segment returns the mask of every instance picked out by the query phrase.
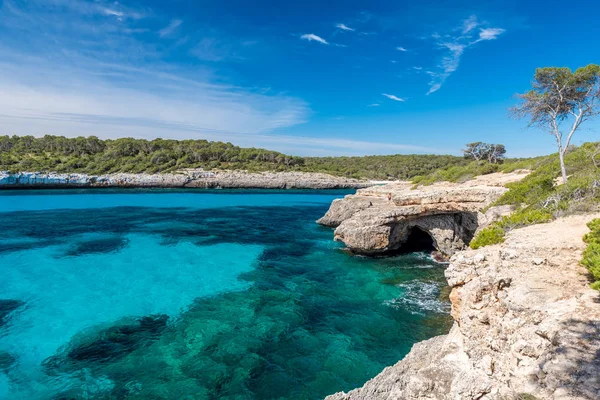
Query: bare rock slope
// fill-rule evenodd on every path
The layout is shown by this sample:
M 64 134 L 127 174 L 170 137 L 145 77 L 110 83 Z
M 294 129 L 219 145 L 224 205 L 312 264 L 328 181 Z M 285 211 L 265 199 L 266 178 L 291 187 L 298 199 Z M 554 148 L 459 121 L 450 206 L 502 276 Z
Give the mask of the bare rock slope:
M 345 243 L 348 248 L 354 252 L 364 254 L 380 254 L 400 249 L 409 239 L 416 229 L 426 232 L 433 240 L 434 247 L 448 256 L 463 248 L 470 242 L 478 227 L 491 221 L 494 214 L 502 215 L 511 210 L 506 208 L 492 210 L 486 216 L 480 212 L 508 190 L 503 185 L 509 182 L 522 179 L 526 173 L 496 174 L 488 175 L 460 184 L 454 184 L 446 182 L 414 189 L 409 182 L 400 182 L 357 190 L 356 194 L 334 201 L 326 215 L 316 222 L 326 226 L 335 227 L 334 238 Z
M 455 322 L 449 334 L 416 344 L 405 358 L 393 366 L 386 369 L 362 387 L 350 392 L 329 396 L 327 400 L 400 399 L 474 399 L 491 400 L 527 399 L 600 399 L 600 293 L 589 288 L 584 268 L 578 265 L 584 245 L 581 237 L 588 231 L 586 223 L 600 215 L 564 217 L 551 223 L 527 227 L 510 232 L 505 243 L 475 250 L 465 250 L 454 255 L 445 275 L 451 288 L 452 315 Z

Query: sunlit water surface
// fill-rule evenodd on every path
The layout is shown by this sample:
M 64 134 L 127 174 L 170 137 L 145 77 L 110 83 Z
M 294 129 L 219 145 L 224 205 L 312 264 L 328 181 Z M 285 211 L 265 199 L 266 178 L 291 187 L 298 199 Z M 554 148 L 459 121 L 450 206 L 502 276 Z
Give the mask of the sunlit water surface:
M 404 356 L 415 342 L 448 331 L 448 303 L 442 300 L 444 266 L 434 263 L 425 252 L 378 259 L 349 256 L 332 238 L 332 230 L 314 224 L 334 198 L 342 197 L 345 192 L 320 191 L 60 190 L 54 191 L 0 191 L 0 399 L 317 399 L 333 392 L 355 388 Z

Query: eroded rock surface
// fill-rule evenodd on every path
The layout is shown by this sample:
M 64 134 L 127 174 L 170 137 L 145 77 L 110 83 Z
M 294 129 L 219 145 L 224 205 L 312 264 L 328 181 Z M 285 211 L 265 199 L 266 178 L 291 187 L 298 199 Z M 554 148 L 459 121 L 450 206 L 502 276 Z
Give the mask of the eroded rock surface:
M 362 254 L 380 254 L 400 249 L 410 238 L 416 227 L 432 236 L 434 247 L 448 256 L 468 245 L 478 228 L 491 222 L 510 211 L 507 207 L 492 208 L 483 215 L 482 211 L 508 190 L 502 185 L 508 182 L 523 179 L 524 173 L 513 174 L 489 174 L 496 176 L 486 176 L 486 180 L 476 179 L 461 184 L 441 183 L 430 186 L 415 188 L 408 182 L 397 182 L 358 190 L 356 194 L 334 201 L 326 215 L 316 222 L 326 226 L 335 227 L 334 238 L 345 243 L 351 251 Z
M 600 293 L 589 288 L 586 272 L 579 264 L 584 243 L 581 238 L 588 230 L 585 224 L 600 214 L 562 218 L 551 223 L 532 226 L 510 232 L 505 243 L 476 250 L 461 251 L 453 256 L 445 275 L 451 288 L 452 315 L 455 322 L 449 334 L 416 344 L 403 360 L 386 369 L 359 389 L 329 396 L 327 400 L 392 399 L 466 399 L 470 400 L 551 399 L 596 400 L 600 398 Z

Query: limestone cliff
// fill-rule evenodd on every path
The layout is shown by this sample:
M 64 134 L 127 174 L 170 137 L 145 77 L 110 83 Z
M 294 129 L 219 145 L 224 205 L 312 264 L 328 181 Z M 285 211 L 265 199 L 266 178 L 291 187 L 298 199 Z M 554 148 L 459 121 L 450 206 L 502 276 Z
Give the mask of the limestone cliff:
M 334 238 L 345 243 L 348 249 L 356 253 L 365 254 L 380 254 L 401 249 L 416 229 L 426 232 L 433 240 L 433 245 L 441 252 L 448 256 L 465 247 L 470 241 L 479 227 L 491 221 L 495 214 L 503 215 L 511 210 L 505 207 L 492 209 L 486 215 L 480 212 L 508 190 L 502 185 L 508 182 L 523 179 L 525 173 L 507 174 L 490 174 L 461 184 L 442 183 L 414 189 L 406 181 L 358 190 L 356 194 L 333 202 L 328 212 L 317 222 L 325 226 L 336 227 Z
M 454 255 L 445 274 L 451 289 L 452 315 L 455 322 L 449 334 L 416 344 L 405 358 L 393 366 L 386 369 L 362 387 L 350 392 L 329 396 L 327 400 L 406 399 L 472 400 L 549 399 L 600 400 L 600 293 L 589 288 L 585 269 L 578 264 L 584 244 L 581 238 L 587 231 L 586 223 L 599 215 L 564 217 L 548 224 L 536 225 L 512 231 L 503 244 L 459 252 Z
M 349 189 L 360 188 L 370 186 L 370 182 L 318 173 L 288 172 L 261 172 L 253 173 L 242 171 L 218 171 L 184 170 L 176 173 L 162 174 L 146 174 L 120 173 L 101 175 L 92 175 L 82 174 L 26 172 L 12 173 L 0 171 L 0 188 L 34 188 L 57 187 L 135 187 L 158 188 L 254 188 L 277 189 Z

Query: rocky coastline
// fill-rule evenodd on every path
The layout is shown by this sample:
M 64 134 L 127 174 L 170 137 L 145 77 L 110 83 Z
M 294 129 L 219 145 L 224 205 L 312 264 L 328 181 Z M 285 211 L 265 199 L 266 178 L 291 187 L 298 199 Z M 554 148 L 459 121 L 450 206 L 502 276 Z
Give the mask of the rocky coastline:
M 552 399 L 561 400 L 596 400 L 600 398 L 600 293 L 590 288 L 585 269 L 579 263 L 584 244 L 581 238 L 588 230 L 585 224 L 600 215 L 578 215 L 559 219 L 551 223 L 531 226 L 510 232 L 505 243 L 476 250 L 464 250 L 453 255 L 445 274 L 451 289 L 452 316 L 455 322 L 448 335 L 440 336 L 416 344 L 405 358 L 393 366 L 388 367 L 362 387 L 349 392 L 330 395 L 327 400 L 407 399 L 530 400 Z
M 368 187 L 373 184 L 367 181 L 334 176 L 322 173 L 284 172 L 209 171 L 197 170 L 184 170 L 176 173 L 160 174 L 142 174 L 119 173 L 100 175 L 93 175 L 74 173 L 56 173 L 24 172 L 12 173 L 0 171 L 0 189 L 87 188 L 215 188 L 299 189 L 352 189 Z
M 550 223 L 530 226 L 509 232 L 504 243 L 475 250 L 468 249 L 467 244 L 475 232 L 501 216 L 511 212 L 511 207 L 489 207 L 505 190 L 504 183 L 523 179 L 525 172 L 514 174 L 493 174 L 460 184 L 441 183 L 430 187 L 414 188 L 407 182 L 358 190 L 356 194 L 334 201 L 326 215 L 317 222 L 335 228 L 334 238 L 345 243 L 350 252 L 369 255 L 380 254 L 403 248 L 416 228 L 430 236 L 434 247 L 450 259 L 445 274 L 450 290 L 451 313 L 454 323 L 449 334 L 415 344 L 406 357 L 393 366 L 388 367 L 362 387 L 349 392 L 332 394 L 326 400 L 421 399 L 448 400 L 528 400 L 557 399 L 600 400 L 600 293 L 590 288 L 586 270 L 579 263 L 584 245 L 582 238 L 588 231 L 587 222 L 600 216 L 592 214 L 561 218 Z

